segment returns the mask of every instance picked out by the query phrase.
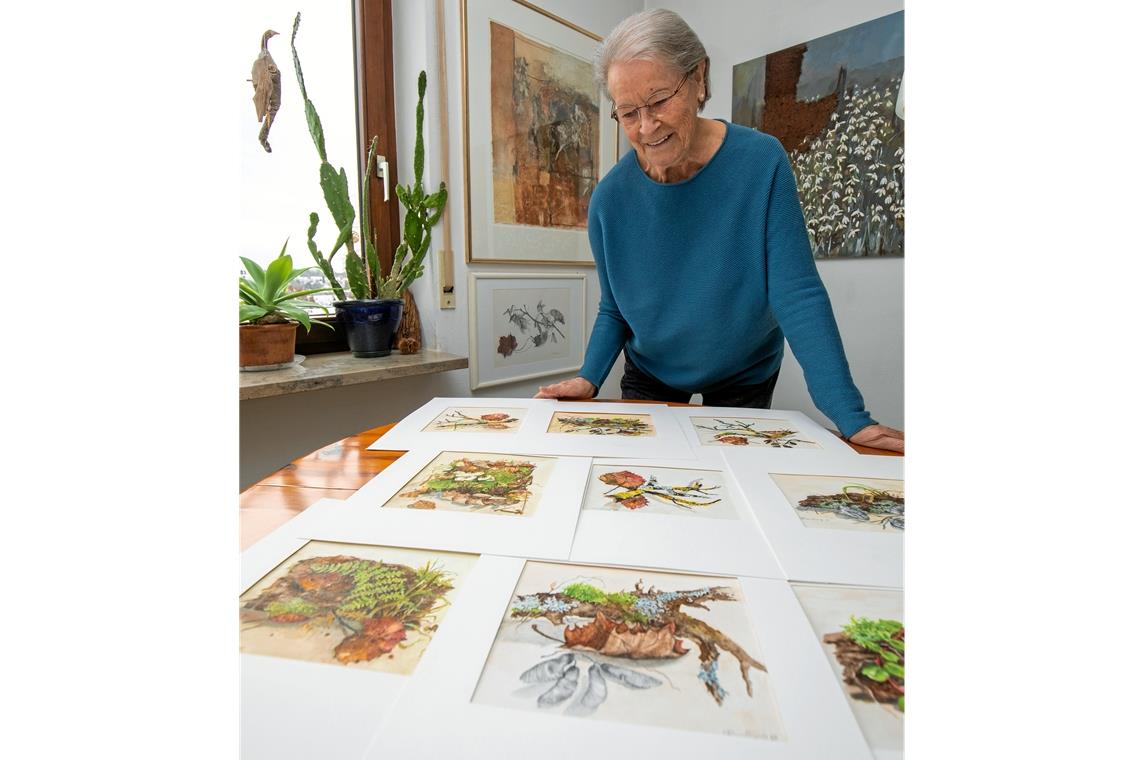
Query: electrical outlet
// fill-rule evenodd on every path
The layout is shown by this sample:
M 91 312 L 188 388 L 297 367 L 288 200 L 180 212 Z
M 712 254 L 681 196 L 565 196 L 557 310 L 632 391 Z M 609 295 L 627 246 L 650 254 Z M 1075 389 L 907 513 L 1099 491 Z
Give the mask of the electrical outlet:
M 455 297 L 453 293 L 441 293 L 440 309 L 455 309 Z

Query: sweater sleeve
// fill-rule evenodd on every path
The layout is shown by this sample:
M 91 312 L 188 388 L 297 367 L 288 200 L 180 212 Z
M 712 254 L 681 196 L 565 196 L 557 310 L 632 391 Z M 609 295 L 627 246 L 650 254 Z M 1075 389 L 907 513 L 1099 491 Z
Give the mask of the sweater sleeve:
M 588 234 L 596 266 L 600 292 L 599 308 L 585 354 L 581 375 L 599 389 L 608 375 L 631 333 L 630 327 L 619 311 L 613 296 L 608 277 L 604 236 L 595 203 L 591 203 L 588 216 Z
M 874 421 L 864 408 L 864 401 L 852 378 L 828 295 L 819 276 L 812 254 L 792 169 L 786 153 L 777 145 L 780 154 L 769 194 L 766 234 L 769 299 L 775 316 L 804 372 L 809 393 L 815 406 L 834 422 L 843 436 L 850 436 Z

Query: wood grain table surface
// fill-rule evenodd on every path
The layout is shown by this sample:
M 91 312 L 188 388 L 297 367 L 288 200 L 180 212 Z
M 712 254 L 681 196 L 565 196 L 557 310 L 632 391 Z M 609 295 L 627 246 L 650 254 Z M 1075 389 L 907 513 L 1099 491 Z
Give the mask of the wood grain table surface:
M 406 452 L 402 451 L 368 450 L 369 446 L 397 423 L 391 423 L 366 430 L 333 443 L 300 458 L 241 492 L 239 504 L 240 524 L 240 547 L 242 551 L 322 498 L 346 499 Z M 869 455 L 899 456 L 899 454 L 848 443 L 857 453 Z

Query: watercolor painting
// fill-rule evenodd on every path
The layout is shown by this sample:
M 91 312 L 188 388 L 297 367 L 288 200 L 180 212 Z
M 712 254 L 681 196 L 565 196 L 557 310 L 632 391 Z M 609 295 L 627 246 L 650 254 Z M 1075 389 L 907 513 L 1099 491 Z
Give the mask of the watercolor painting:
M 526 412 L 527 408 L 449 407 L 428 424 L 423 430 L 427 432 L 475 432 L 508 433 L 517 431 Z
M 720 417 L 690 417 L 691 422 L 702 445 L 711 446 L 749 446 L 765 448 L 801 448 L 821 449 L 820 444 L 799 432 L 786 420 L 764 418 Z
M 633 569 L 526 562 L 473 696 L 473 702 L 533 711 L 555 712 L 563 715 L 782 741 L 786 739 L 756 637 L 747 616 L 738 580 Z
M 625 513 L 683 515 L 693 515 L 716 518 L 738 519 L 738 515 L 729 499 L 723 473 L 715 470 L 646 466 L 641 460 L 622 460 L 593 464 L 584 499 L 583 509 Z
M 647 437 L 657 435 L 652 420 L 652 414 L 624 414 L 569 412 L 555 412 L 551 419 L 547 432 L 604 436 Z
M 781 490 L 806 527 L 901 533 L 904 529 L 904 485 L 902 480 L 850 477 L 783 474 L 770 473 L 770 476 Z
M 240 596 L 240 650 L 245 653 L 327 663 L 405 675 L 412 673 L 451 603 L 463 579 L 478 559 L 477 555 L 328 542 L 310 541 Z
M 597 86 L 593 82 L 591 62 L 530 38 L 493 20 L 490 24 L 491 73 L 490 78 L 492 163 L 493 219 L 495 223 L 585 230 L 590 197 L 599 179 L 600 121 Z
M 491 453 L 442 452 L 426 466 L 383 506 L 421 510 L 441 510 L 515 516 L 524 516 L 533 514 L 557 460 L 551 457 L 515 456 Z
M 904 747 L 905 661 L 904 595 L 901 590 L 863 588 L 829 585 L 791 584 L 826 654 L 830 665 L 840 683 L 871 749 L 902 752 Z
M 567 318 L 571 305 L 571 286 L 561 288 L 509 288 L 495 289 L 492 296 L 494 315 L 492 337 L 494 345 L 482 347 L 485 351 L 493 350 L 495 367 L 501 367 L 570 357 Z
M 900 11 L 733 66 L 732 121 L 778 137 L 790 158 L 815 258 L 903 256 L 904 250 L 904 12 Z

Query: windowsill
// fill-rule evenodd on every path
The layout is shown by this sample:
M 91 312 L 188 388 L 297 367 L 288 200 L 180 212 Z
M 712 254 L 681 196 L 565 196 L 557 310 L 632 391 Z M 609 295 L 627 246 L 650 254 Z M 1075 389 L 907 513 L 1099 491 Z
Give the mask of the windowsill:
M 468 358 L 426 349 L 416 354 L 402 355 L 395 351 L 387 357 L 365 359 L 355 358 L 348 352 L 327 353 L 306 357 L 300 365 L 284 369 L 260 372 L 239 372 L 240 400 L 256 399 L 411 376 L 432 374 L 467 368 Z

